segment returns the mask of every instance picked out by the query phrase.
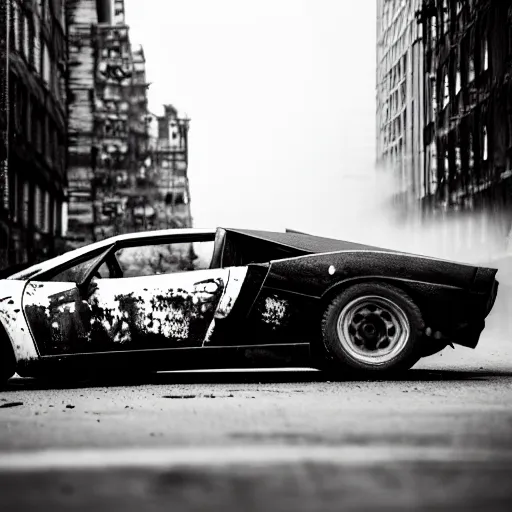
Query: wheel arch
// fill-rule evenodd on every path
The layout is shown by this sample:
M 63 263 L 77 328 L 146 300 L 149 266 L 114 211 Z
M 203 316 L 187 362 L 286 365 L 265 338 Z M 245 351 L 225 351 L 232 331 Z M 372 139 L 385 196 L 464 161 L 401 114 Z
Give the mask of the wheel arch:
M 353 278 L 348 278 L 338 281 L 326 289 L 320 298 L 320 306 L 322 310 L 344 289 L 359 284 L 370 282 L 380 284 L 386 284 L 391 285 L 400 290 L 411 297 L 416 304 L 421 308 L 417 300 L 417 294 L 414 290 L 414 286 L 406 287 L 403 283 L 408 283 L 429 284 L 425 283 L 377 275 L 369 275 L 367 276 L 361 276 Z

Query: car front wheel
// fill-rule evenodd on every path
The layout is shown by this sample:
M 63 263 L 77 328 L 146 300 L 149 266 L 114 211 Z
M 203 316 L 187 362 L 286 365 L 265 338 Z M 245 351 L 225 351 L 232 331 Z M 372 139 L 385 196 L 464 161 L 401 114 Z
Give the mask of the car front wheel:
M 328 353 L 338 367 L 367 374 L 377 374 L 392 373 L 409 369 L 420 359 L 420 344 L 423 322 L 420 310 L 409 296 L 395 287 L 381 283 L 364 283 L 352 286 L 344 290 L 331 301 L 324 313 L 322 321 L 322 331 L 323 341 Z

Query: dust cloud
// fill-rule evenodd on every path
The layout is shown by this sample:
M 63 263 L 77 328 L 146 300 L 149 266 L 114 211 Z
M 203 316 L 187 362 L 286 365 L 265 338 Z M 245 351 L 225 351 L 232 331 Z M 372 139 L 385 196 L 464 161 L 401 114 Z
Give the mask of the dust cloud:
M 486 336 L 509 336 L 512 330 L 512 253 L 510 243 L 510 221 L 491 211 L 479 211 L 471 212 L 451 211 L 425 220 L 417 205 L 400 203 L 397 192 L 400 188 L 396 175 L 388 170 L 371 168 L 364 172 L 349 176 L 343 182 L 335 215 L 331 214 L 323 234 L 334 237 L 426 256 L 458 261 L 462 263 L 483 265 L 498 269 L 497 279 L 500 283 L 498 297 L 493 310 L 487 321 Z
M 335 215 L 330 215 L 327 231 L 338 238 L 434 257 L 459 261 L 465 263 L 483 263 L 504 258 L 509 253 L 506 219 L 499 218 L 492 212 L 474 212 L 468 213 L 451 211 L 428 219 L 423 216 L 417 203 L 412 202 L 407 205 L 400 197 L 398 179 L 385 169 L 370 169 L 365 172 L 347 176 L 338 192 L 339 197 Z

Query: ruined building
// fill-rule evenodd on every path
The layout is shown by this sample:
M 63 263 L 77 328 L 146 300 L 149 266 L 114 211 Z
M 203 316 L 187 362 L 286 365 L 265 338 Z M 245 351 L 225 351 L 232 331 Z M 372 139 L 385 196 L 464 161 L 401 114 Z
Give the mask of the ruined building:
M 69 184 L 68 227 L 70 240 L 79 243 L 92 237 L 93 221 L 92 198 L 93 162 L 94 158 L 93 133 L 94 121 L 93 117 L 94 99 L 95 36 L 92 29 L 98 24 L 98 16 L 96 0 L 68 0 L 67 7 L 69 72 L 68 77 L 68 177 Z
M 491 227 L 505 237 L 510 230 L 512 185 L 512 1 L 470 0 L 430 0 L 424 1 L 417 20 L 423 26 L 425 97 L 425 164 L 423 209 L 429 215 L 446 215 L 461 212 L 483 212 L 480 225 L 467 225 L 468 229 L 482 231 L 482 242 Z
M 402 216 L 416 225 L 442 222 L 445 241 L 462 251 L 499 240 L 506 246 L 511 227 L 512 157 L 512 0 L 423 0 L 419 1 L 379 0 L 377 27 L 377 159 L 399 177 L 396 196 L 401 198 Z
M 164 105 L 164 115 L 157 117 L 158 127 L 158 135 L 154 157 L 155 167 L 157 171 L 160 200 L 163 207 L 160 225 L 165 224 L 166 227 L 191 227 L 190 198 L 188 176 L 188 140 L 189 120 L 179 115 L 177 110 L 171 105 Z
M 148 88 L 145 56 L 142 47 L 136 47 L 130 42 L 129 28 L 125 21 L 124 0 L 70 0 L 68 15 L 70 40 L 69 109 L 69 216 L 68 242 L 70 247 L 133 230 L 190 225 L 190 216 L 188 212 L 187 147 L 188 120 L 181 119 L 172 107 L 165 107 L 165 115 L 158 119 L 159 135 L 152 140 L 150 123 L 157 119 L 148 112 Z
M 0 58 L 9 65 L 0 68 L 0 267 L 42 259 L 104 237 L 136 229 L 190 225 L 187 167 L 187 142 L 188 120 L 182 119 L 172 107 L 165 107 L 165 114 L 158 120 L 148 112 L 148 86 L 143 48 L 132 46 L 125 20 L 124 0 L 9 0 L 0 2 Z M 160 135 L 150 138 L 151 119 L 155 127 L 157 123 Z
M 96 40 L 95 84 L 94 93 L 94 151 L 92 191 L 93 205 L 94 239 L 112 235 L 116 232 L 116 224 L 124 209 L 121 193 L 130 186 L 130 140 L 131 84 L 133 76 L 133 60 L 128 28 L 125 24 L 111 25 L 101 25 L 95 26 Z
M 417 23 L 415 14 L 421 5 L 421 0 L 377 0 L 377 82 L 376 89 L 377 111 L 376 142 L 378 163 L 395 173 L 397 188 L 397 199 L 416 199 L 422 196 L 423 144 L 423 130 L 424 122 L 422 105 L 424 100 L 423 83 L 423 53 L 421 39 L 421 28 Z
M 115 190 L 125 188 L 129 183 L 129 123 L 131 86 L 133 71 L 133 60 L 128 28 L 124 22 L 124 0 L 69 0 L 68 5 L 69 45 L 69 153 L 69 218 L 68 239 L 70 247 L 80 245 L 111 234 L 112 230 L 102 227 L 111 224 L 110 209 L 118 210 L 122 206 L 112 199 Z
M 0 268 L 49 257 L 62 249 L 62 237 L 65 233 L 66 165 L 66 102 L 65 79 L 67 69 L 65 9 L 64 0 L 3 0 L 0 12 L 0 57 L 2 61 L 0 77 L 1 96 L 0 101 L 2 143 L 0 156 L 2 201 L 0 205 Z

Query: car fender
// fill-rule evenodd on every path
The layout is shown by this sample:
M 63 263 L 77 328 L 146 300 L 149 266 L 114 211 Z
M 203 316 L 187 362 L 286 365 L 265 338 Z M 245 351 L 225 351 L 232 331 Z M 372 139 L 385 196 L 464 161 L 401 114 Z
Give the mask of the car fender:
M 286 290 L 304 295 L 319 298 L 331 287 L 339 283 L 371 278 L 373 279 L 425 283 L 430 285 L 470 290 L 477 269 L 470 265 L 403 253 L 362 250 L 358 251 L 341 251 L 301 256 L 294 258 L 272 261 L 269 276 L 265 283 L 267 287 Z

